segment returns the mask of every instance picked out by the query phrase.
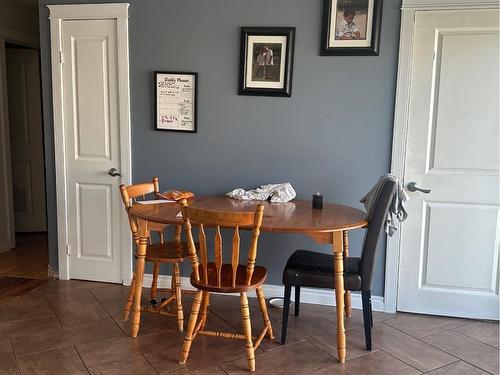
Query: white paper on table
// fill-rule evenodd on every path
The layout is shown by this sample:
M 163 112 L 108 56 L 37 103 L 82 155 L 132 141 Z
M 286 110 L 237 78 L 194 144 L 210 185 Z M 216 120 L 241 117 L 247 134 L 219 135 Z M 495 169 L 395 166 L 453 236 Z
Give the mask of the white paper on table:
M 160 199 L 156 200 L 152 200 L 138 201 L 135 203 L 144 205 L 153 204 L 170 203 L 176 203 L 176 201 L 175 200 L 171 200 Z

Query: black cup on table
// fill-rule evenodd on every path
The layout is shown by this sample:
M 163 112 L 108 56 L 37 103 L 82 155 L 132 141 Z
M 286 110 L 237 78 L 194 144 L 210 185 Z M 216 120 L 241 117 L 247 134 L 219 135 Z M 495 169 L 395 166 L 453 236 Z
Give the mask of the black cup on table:
M 323 197 L 319 192 L 315 194 L 314 194 L 312 198 L 312 207 L 315 209 L 322 209 L 323 207 Z

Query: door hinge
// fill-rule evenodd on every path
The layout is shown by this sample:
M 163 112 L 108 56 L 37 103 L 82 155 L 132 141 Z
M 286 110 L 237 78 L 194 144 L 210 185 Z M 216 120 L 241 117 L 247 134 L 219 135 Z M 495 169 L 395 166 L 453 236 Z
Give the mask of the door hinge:
M 59 51 L 59 60 L 60 64 L 63 64 L 63 52 L 61 51 Z
M 71 254 L 71 246 L 68 244 L 66 244 L 66 254 L 69 255 Z

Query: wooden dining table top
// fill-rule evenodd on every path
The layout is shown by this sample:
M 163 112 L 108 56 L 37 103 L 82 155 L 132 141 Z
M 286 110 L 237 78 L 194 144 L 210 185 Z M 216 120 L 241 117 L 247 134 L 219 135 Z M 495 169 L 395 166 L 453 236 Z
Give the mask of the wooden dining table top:
M 324 233 L 361 228 L 368 224 L 366 212 L 352 207 L 333 203 L 323 203 L 323 209 L 313 209 L 311 201 L 299 200 L 293 200 L 289 202 L 247 201 L 234 199 L 221 196 L 197 196 L 188 200 L 188 204 L 194 207 L 211 210 L 238 212 L 254 211 L 258 204 L 264 204 L 264 216 L 261 228 L 262 231 L 271 232 L 296 233 Z M 177 216 L 180 211 L 180 205 L 171 201 L 167 203 L 147 204 L 136 204 L 132 207 L 131 214 L 139 218 L 152 222 L 168 224 L 182 224 L 182 218 Z

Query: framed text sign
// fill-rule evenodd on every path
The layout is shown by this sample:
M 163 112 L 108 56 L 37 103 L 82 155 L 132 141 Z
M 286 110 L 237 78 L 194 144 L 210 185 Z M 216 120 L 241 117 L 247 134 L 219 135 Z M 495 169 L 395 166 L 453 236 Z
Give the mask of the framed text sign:
M 155 78 L 155 116 L 156 114 L 155 127 L 156 130 L 162 130 L 188 132 L 197 132 L 197 73 L 189 72 L 159 72 L 154 72 Z

